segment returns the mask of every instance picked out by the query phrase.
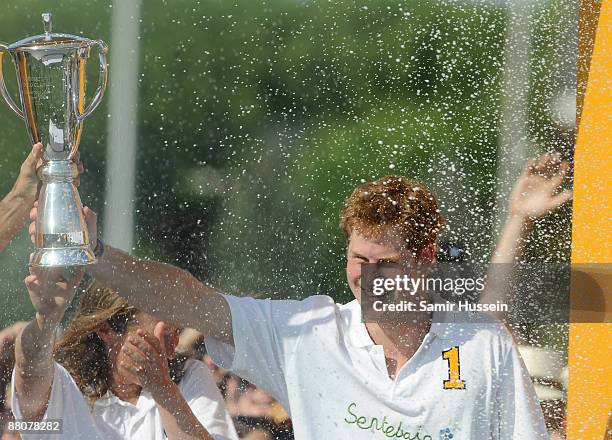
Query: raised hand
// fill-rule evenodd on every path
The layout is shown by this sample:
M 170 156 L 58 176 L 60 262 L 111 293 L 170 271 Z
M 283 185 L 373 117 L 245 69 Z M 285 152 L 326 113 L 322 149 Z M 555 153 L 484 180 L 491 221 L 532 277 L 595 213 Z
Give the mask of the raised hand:
M 538 159 L 533 159 L 526 164 L 510 196 L 510 214 L 518 216 L 528 220 L 535 220 L 549 214 L 561 206 L 572 198 L 572 190 L 558 191 L 565 177 L 569 165 L 568 161 L 562 161 L 559 153 L 548 153 L 543 155 Z
M 38 143 L 33 146 L 31 151 L 21 166 L 20 172 L 12 190 L 15 195 L 32 204 L 38 198 L 41 182 L 38 177 L 37 172 L 43 163 L 44 148 L 42 143 Z M 77 176 L 74 182 L 77 187 L 80 185 L 80 176 L 84 173 L 85 169 L 80 159 L 80 152 L 77 152 L 73 158 L 74 163 L 77 165 Z
M 121 349 L 125 355 L 124 359 L 119 365 L 119 371 L 134 382 L 139 384 L 146 390 L 153 393 L 164 387 L 169 387 L 171 380 L 167 359 L 166 350 L 162 343 L 157 338 L 143 330 L 138 330 L 136 335 L 129 335 L 126 342 Z
M 0 253 L 7 246 L 22 227 L 26 221 L 28 212 L 38 196 L 40 186 L 40 182 L 37 176 L 37 169 L 42 163 L 43 151 L 43 147 L 41 143 L 34 145 L 30 153 L 22 165 L 17 179 L 10 192 L 4 198 L 0 199 Z
M 30 275 L 25 278 L 25 283 L 29 293 L 31 301 L 38 316 L 54 321 L 59 321 L 73 298 L 84 273 L 84 267 L 76 267 L 71 277 L 65 278 L 65 268 L 46 268 L 30 267 Z
M 12 191 L 24 200 L 32 203 L 36 200 L 40 186 L 40 181 L 37 175 L 37 170 L 42 163 L 44 149 L 42 143 L 37 143 L 32 148 L 30 153 L 21 166 L 19 175 L 15 183 Z
M 15 387 L 23 419 L 30 421 L 40 421 L 47 408 L 54 375 L 53 358 L 54 336 L 57 325 L 74 296 L 78 285 L 83 277 L 84 267 L 75 267 L 70 275 L 65 268 L 48 268 L 30 267 L 30 274 L 25 281 L 32 303 L 36 311 L 35 319 L 29 322 L 17 337 L 15 345 Z

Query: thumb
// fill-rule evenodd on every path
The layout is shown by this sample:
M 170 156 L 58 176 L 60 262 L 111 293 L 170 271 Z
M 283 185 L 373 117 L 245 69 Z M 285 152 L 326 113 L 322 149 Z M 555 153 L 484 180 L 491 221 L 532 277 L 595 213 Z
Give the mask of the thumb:
M 88 207 L 86 205 L 83 209 L 83 213 L 88 230 L 90 243 L 95 247 L 97 240 L 97 214 L 92 210 Z
M 566 190 L 562 192 L 553 197 L 550 203 L 549 210 L 554 210 L 558 208 L 573 198 L 573 191 L 571 190 Z
M 97 220 L 97 214 L 92 210 L 88 207 L 86 205 L 83 209 L 84 216 L 88 226 L 92 226 L 96 224 Z
M 35 171 L 38 163 L 42 158 L 44 153 L 44 148 L 42 143 L 36 143 L 32 148 L 30 153 L 24 162 L 24 166 L 31 169 L 31 170 Z
M 160 347 L 165 354 L 167 358 L 171 359 L 175 357 L 176 353 L 176 349 L 179 341 L 178 334 L 178 330 L 172 325 L 162 321 L 156 324 L 154 331 L 154 335 L 156 339 L 160 342 Z
M 160 343 L 163 353 L 167 353 L 166 341 L 165 336 L 167 332 L 168 328 L 168 326 L 165 322 L 161 321 L 156 324 L 156 325 L 153 332 L 155 337 Z

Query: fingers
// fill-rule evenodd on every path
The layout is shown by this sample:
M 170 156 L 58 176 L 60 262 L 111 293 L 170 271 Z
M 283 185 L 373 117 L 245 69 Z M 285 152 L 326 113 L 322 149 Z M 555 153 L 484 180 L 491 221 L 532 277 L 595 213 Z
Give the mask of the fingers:
M 155 359 L 156 356 L 158 356 L 153 348 L 146 342 L 139 337 L 130 336 L 127 340 L 125 345 L 129 347 L 134 351 L 139 351 L 143 356 L 144 360 L 151 359 Z
M 549 153 L 545 153 L 539 157 L 533 169 L 534 173 L 542 175 L 544 172 L 549 159 Z
M 156 353 L 161 355 L 165 355 L 165 351 L 163 350 L 161 342 L 157 338 L 141 329 L 137 331 L 138 336 L 142 337 L 143 342 L 146 342 Z
M 88 232 L 90 245 L 94 251 L 98 247 L 97 230 L 97 214 L 88 207 L 86 205 L 83 209 L 83 213 Z
M 559 152 L 554 152 L 549 154 L 547 163 L 546 163 L 545 167 L 548 177 L 559 173 L 562 162 L 561 155 Z
M 65 268 L 59 267 L 38 267 L 30 266 L 29 269 L 30 275 L 26 279 L 26 286 L 35 280 L 37 286 L 41 286 L 46 290 L 54 290 L 58 292 L 66 291 L 77 288 L 80 283 L 85 272 L 85 267 L 81 266 L 70 268 L 71 272 L 69 276 Z M 33 283 L 31 287 L 35 287 Z
M 129 335 L 122 349 L 128 360 L 125 364 L 125 368 L 130 371 L 132 375 L 142 377 L 140 383 L 144 386 L 144 382 L 148 381 L 148 376 L 156 371 L 164 370 L 163 363 L 166 362 L 166 358 L 162 352 L 154 345 L 155 338 L 150 335 L 146 334 L 141 330 L 137 330 L 138 335 Z
M 153 335 L 154 333 L 155 338 L 159 340 L 162 345 L 162 349 L 163 348 L 164 340 L 163 342 L 164 335 L 168 328 L 168 326 L 165 322 L 161 321 L 155 325 Z
M 44 150 L 42 143 L 38 143 L 33 146 L 31 151 L 25 160 L 21 165 L 20 176 L 24 177 L 28 179 L 37 179 L 36 175 L 37 169 L 43 162 Z
M 28 168 L 31 172 L 35 172 L 38 162 L 42 159 L 44 151 L 44 146 L 40 143 L 36 143 L 38 144 L 33 145 L 32 149 L 23 164 L 22 167 Z
M 551 177 L 549 181 L 550 185 L 553 189 L 555 189 L 560 186 L 565 178 L 568 166 L 567 162 L 565 162 L 561 164 L 561 165 L 558 173 Z
M 69 288 L 68 284 L 61 275 L 62 273 L 62 268 L 58 267 L 38 267 L 30 266 L 29 269 L 30 274 L 36 278 L 40 287 L 46 291 L 64 291 Z
M 90 221 L 94 223 L 94 225 L 97 220 L 97 214 L 87 206 L 86 205 L 83 209 L 85 218 L 88 222 Z
M 138 376 L 138 367 L 131 362 L 126 362 L 124 361 L 119 363 L 118 368 L 121 375 L 126 378 L 129 382 L 137 384 L 142 384 Z
M 40 283 L 36 275 L 29 275 L 25 277 L 24 281 L 26 286 L 28 290 L 33 290 L 39 287 Z
M 154 337 L 160 341 L 163 352 L 168 359 L 173 359 L 176 355 L 176 349 L 179 344 L 180 336 L 180 332 L 179 328 L 172 324 L 161 321 L 156 326 L 154 330 Z M 195 341 L 193 341 L 194 344 L 203 337 L 199 332 L 193 331 L 197 336 Z
M 88 207 L 86 205 L 83 209 L 83 213 L 89 233 L 89 237 L 93 247 L 94 246 L 97 239 L 97 214 Z M 36 223 L 38 212 L 39 203 L 37 200 L 29 213 L 29 217 L 32 222 L 28 228 L 28 232 L 30 236 L 32 242 L 35 243 L 36 229 Z
M 36 276 L 39 280 L 43 281 L 52 280 L 59 280 L 61 271 L 61 268 L 57 267 L 44 267 L 30 266 L 29 269 L 30 274 Z
M 86 205 L 83 209 L 84 218 L 90 235 L 90 239 L 91 243 L 95 243 L 95 240 L 97 240 L 97 214 L 88 207 Z
M 44 153 L 44 146 L 39 142 L 34 145 L 32 149 L 31 154 L 33 157 L 34 163 L 37 164 L 39 160 L 42 160 Z
M 534 158 L 530 159 L 529 159 L 523 168 L 521 175 L 521 176 L 525 176 L 533 172 L 533 170 L 537 162 L 536 159 L 532 159 Z
M 30 236 L 32 243 L 35 243 L 36 227 L 37 213 L 39 204 L 38 201 L 35 201 L 33 206 L 30 211 L 29 216 L 29 217 L 32 222 L 29 226 L 28 228 L 28 232 Z
M 142 365 L 149 360 L 146 355 L 142 352 L 132 343 L 129 340 L 128 343 L 123 345 L 122 349 L 127 356 L 137 365 Z
M 78 188 L 80 185 L 80 180 L 81 174 L 85 173 L 85 169 L 83 164 L 80 160 L 80 153 L 81 152 L 77 151 L 73 158 L 73 161 L 77 167 L 77 175 L 75 179 L 74 180 L 74 185 Z
M 160 343 L 160 347 L 163 353 L 168 354 L 167 346 L 166 342 L 166 338 L 169 331 L 169 326 L 164 322 L 162 321 L 157 323 L 154 329 L 154 336 Z
M 542 155 L 537 159 L 530 159 L 523 169 L 522 177 L 526 175 L 532 175 L 544 177 L 551 189 L 556 189 L 563 182 L 570 165 L 568 161 L 562 160 L 562 156 L 558 151 L 553 153 L 546 153 Z
M 566 203 L 573 198 L 573 191 L 569 190 L 566 190 L 561 193 L 554 196 L 551 200 L 549 208 L 550 211 L 554 210 L 558 208 Z
M 127 341 L 135 346 L 151 359 L 159 359 L 165 357 L 165 353 L 162 349 L 160 343 L 156 338 L 140 329 L 137 332 L 137 336 L 130 336 Z
M 570 165 L 569 161 L 564 160 L 561 162 L 560 171 L 561 173 L 566 174 L 570 166 Z
M 36 302 L 40 302 L 44 300 L 43 297 L 47 299 L 61 292 L 58 291 L 60 290 L 57 285 L 52 284 L 48 284 L 43 281 L 38 275 L 32 273 L 23 280 L 34 304 Z
M 35 243 L 36 228 L 36 224 L 35 222 L 31 222 L 28 228 L 28 232 L 30 236 L 32 243 Z
M 37 218 L 37 213 L 38 205 L 39 205 L 38 201 L 39 200 L 35 201 L 33 206 L 30 211 L 29 218 L 30 216 L 30 220 L 35 221 Z
M 80 152 L 77 152 L 77 153 L 74 158 L 74 161 L 77 166 L 78 173 L 79 175 L 84 173 L 85 171 L 84 165 L 83 164 L 80 160 Z
M 551 178 L 558 173 L 561 163 L 562 165 L 561 154 L 558 152 L 551 153 L 546 153 L 542 155 L 535 161 L 530 163 L 530 173 L 540 175 L 547 178 Z

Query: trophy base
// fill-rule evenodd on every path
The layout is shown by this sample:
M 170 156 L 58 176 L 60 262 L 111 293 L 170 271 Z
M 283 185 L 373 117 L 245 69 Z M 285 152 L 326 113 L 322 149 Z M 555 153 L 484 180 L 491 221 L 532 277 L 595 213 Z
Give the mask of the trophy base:
M 67 248 L 48 249 L 50 248 L 37 249 L 34 253 L 30 262 L 30 266 L 37 267 L 55 267 L 80 266 L 93 264 L 96 262 L 96 258 L 92 251 L 87 247 L 71 247 Z

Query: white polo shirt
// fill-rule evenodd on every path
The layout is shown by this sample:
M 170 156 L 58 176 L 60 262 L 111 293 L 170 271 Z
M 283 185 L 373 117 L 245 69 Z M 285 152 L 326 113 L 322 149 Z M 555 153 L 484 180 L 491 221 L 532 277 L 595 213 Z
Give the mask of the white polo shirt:
M 161 440 L 167 438 L 164 433 L 160 415 L 154 400 L 148 392 L 142 391 L 136 405 L 123 401 L 109 392 L 106 397 L 97 400 L 92 408 L 84 397 L 68 371 L 59 364 L 55 363 L 54 377 L 48 407 L 43 420 L 62 419 L 63 431 L 61 435 L 34 433 L 21 433 L 23 440 L 45 439 L 62 439 L 105 440 L 134 439 Z M 208 368 L 201 362 L 190 359 L 185 362 L 185 373 L 178 387 L 195 416 L 216 440 L 238 440 L 230 415 L 226 410 L 224 402 Z M 15 389 L 13 376 L 12 387 L 12 407 L 16 420 L 22 420 Z
M 225 296 L 231 310 L 235 348 L 211 338 L 206 339 L 207 351 L 222 366 L 268 391 L 286 407 L 293 420 L 296 439 L 349 439 L 353 440 L 395 438 L 426 440 L 450 439 L 460 440 L 519 439 L 524 440 L 548 438 L 533 386 L 510 335 L 502 325 L 487 318 L 476 317 L 474 323 L 434 323 L 414 356 L 403 366 L 394 381 L 389 378 L 382 346 L 374 344 L 361 320 L 361 310 L 357 300 L 339 306 L 328 296 L 314 296 L 302 301 L 286 300 L 263 300 Z M 454 382 L 450 381 L 451 370 L 458 372 Z

